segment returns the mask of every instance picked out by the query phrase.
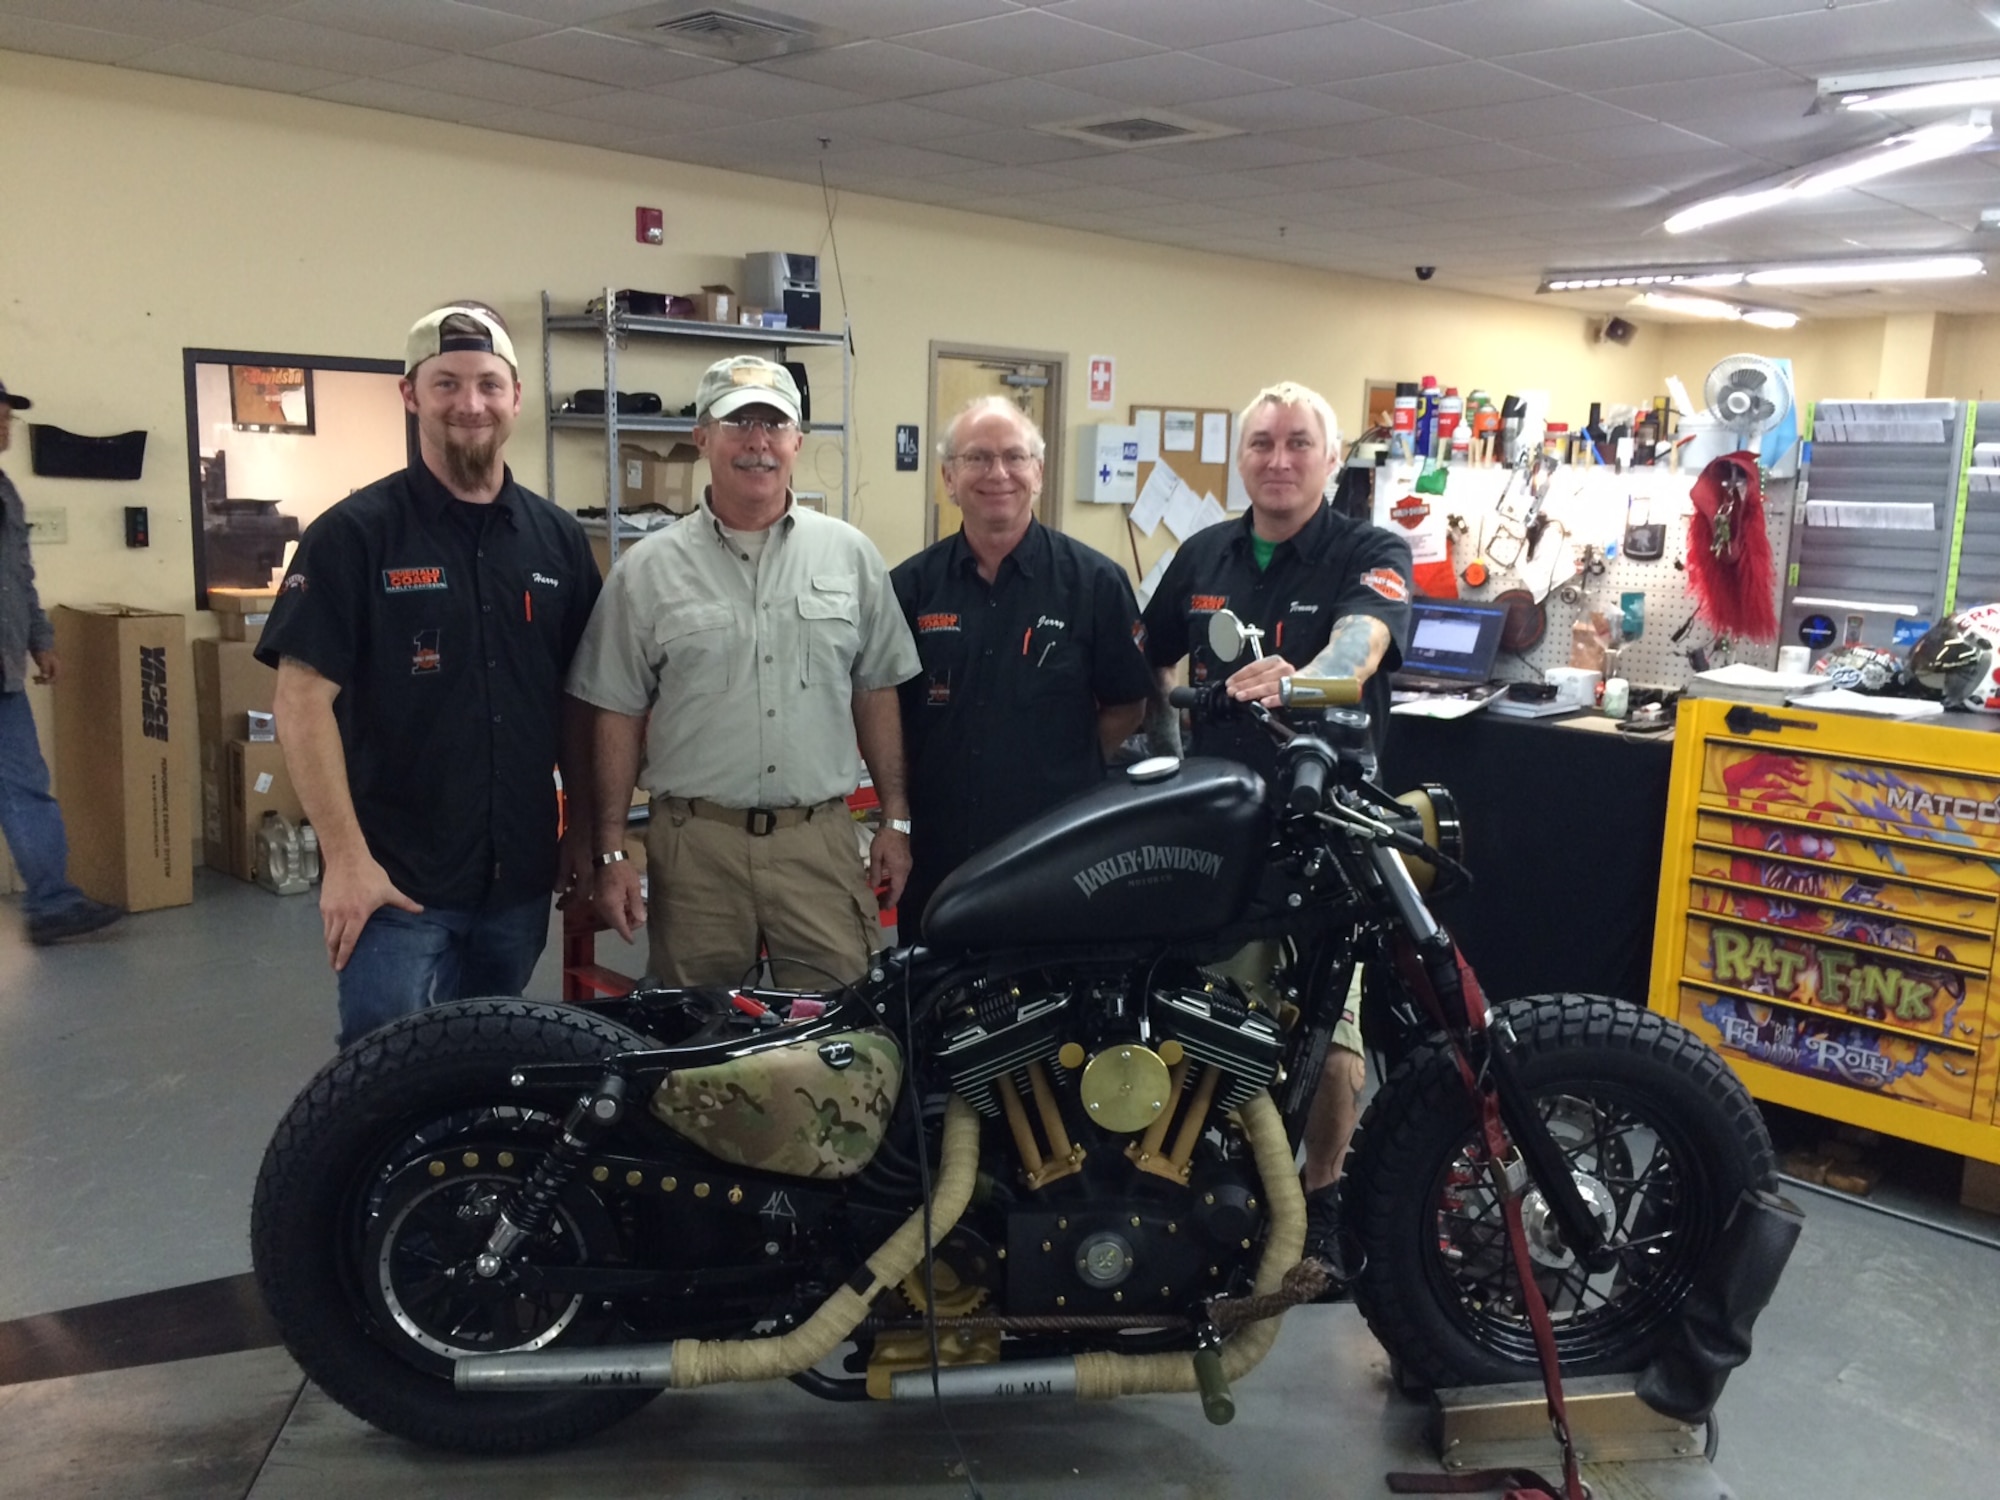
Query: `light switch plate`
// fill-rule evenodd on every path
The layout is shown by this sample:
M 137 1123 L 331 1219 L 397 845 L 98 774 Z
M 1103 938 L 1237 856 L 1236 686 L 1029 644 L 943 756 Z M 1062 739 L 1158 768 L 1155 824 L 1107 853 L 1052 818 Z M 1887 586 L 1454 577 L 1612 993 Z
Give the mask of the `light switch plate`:
M 24 506 L 24 515 L 29 528 L 31 546 L 64 543 L 67 539 L 67 512 L 64 506 L 31 506 Z

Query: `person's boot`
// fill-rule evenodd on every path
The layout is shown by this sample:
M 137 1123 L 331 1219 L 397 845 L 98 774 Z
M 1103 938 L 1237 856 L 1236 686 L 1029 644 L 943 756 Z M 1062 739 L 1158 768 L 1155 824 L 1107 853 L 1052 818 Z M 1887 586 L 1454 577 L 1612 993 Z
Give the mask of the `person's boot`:
M 1318 1260 L 1327 1267 L 1330 1278 L 1328 1288 L 1315 1301 L 1322 1304 L 1347 1300 L 1351 1283 L 1363 1269 L 1365 1258 L 1355 1238 L 1342 1228 L 1340 1206 L 1340 1184 L 1336 1181 L 1306 1193 L 1307 1221 L 1303 1256 Z
M 103 929 L 126 915 L 120 908 L 85 897 L 75 904 L 42 916 L 30 918 L 27 925 L 30 942 L 38 946 L 45 946 Z

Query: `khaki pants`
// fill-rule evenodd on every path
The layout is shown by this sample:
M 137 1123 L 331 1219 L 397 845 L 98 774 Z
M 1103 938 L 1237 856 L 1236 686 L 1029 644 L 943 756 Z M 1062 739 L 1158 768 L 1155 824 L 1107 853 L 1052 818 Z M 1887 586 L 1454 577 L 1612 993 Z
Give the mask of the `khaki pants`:
M 1237 980 L 1247 988 L 1272 1015 L 1276 1016 L 1278 996 L 1272 980 L 1283 954 L 1282 946 L 1274 938 L 1252 941 L 1227 960 L 1206 966 L 1210 971 Z M 1353 973 L 1341 1016 L 1329 1036 L 1333 1045 L 1358 1056 L 1366 1056 L 1359 1021 L 1362 998 L 1362 971 L 1358 964 Z
M 772 960 L 774 982 L 782 987 L 817 989 L 850 982 L 863 974 L 880 937 L 877 901 L 867 882 L 852 819 L 839 800 L 823 804 L 810 819 L 759 837 L 742 827 L 696 816 L 668 798 L 655 799 L 647 839 L 648 854 L 650 973 L 668 986 L 735 985 L 754 978 L 761 943 Z

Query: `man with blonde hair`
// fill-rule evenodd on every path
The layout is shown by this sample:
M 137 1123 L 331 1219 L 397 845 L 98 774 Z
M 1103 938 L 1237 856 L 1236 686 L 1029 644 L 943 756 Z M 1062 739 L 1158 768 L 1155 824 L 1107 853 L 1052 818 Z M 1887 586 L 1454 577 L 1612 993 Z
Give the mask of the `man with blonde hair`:
M 1337 515 L 1324 498 L 1339 462 L 1339 424 L 1324 396 L 1300 384 L 1284 381 L 1260 391 L 1241 414 L 1236 462 L 1252 505 L 1243 519 L 1198 531 L 1178 552 L 1144 611 L 1149 656 L 1165 689 L 1173 684 L 1179 662 L 1187 657 L 1193 684 L 1222 680 L 1233 700 L 1277 707 L 1280 679 L 1295 674 L 1360 678 L 1379 753 L 1388 723 L 1388 675 L 1400 662 L 1409 627 L 1413 564 L 1407 544 L 1384 530 Z M 1307 1127 L 1304 1184 L 1309 1198 L 1308 1249 L 1339 1265 L 1336 1185 L 1356 1120 L 1364 1072 L 1356 990 L 1332 1030 L 1323 1077 Z M 1275 771 L 1275 749 L 1260 725 L 1242 718 L 1194 726 L 1192 752 L 1244 761 L 1268 777 Z M 1218 661 L 1208 647 L 1208 622 L 1224 607 L 1262 632 L 1264 659 L 1235 665 Z M 1261 984 L 1282 960 L 1275 950 L 1259 954 L 1254 945 L 1236 961 L 1247 984 Z M 1178 724 L 1160 712 L 1148 727 L 1158 749 L 1178 742 Z
M 1011 401 L 990 395 L 972 401 L 953 419 L 939 448 L 944 482 L 962 517 L 960 530 L 900 564 L 891 575 L 896 594 L 917 641 L 924 671 L 902 685 L 902 716 L 909 762 L 913 870 L 899 909 L 899 937 L 914 941 L 931 892 L 963 860 L 1065 799 L 1100 782 L 1109 756 L 1141 720 L 1152 678 L 1141 648 L 1136 604 L 1125 572 L 1106 556 L 1036 521 L 1035 506 L 1042 492 L 1044 440 L 1033 422 Z

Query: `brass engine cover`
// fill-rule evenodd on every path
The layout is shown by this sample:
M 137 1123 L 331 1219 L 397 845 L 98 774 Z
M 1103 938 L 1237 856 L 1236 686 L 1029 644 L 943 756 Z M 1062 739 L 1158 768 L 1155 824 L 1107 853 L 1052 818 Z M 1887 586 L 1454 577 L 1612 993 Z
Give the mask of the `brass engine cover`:
M 1098 1053 L 1084 1068 L 1079 1084 L 1079 1095 L 1091 1120 L 1105 1129 L 1129 1133 L 1143 1131 L 1162 1115 L 1172 1097 L 1168 1064 L 1153 1050 L 1137 1042 L 1120 1043 Z

